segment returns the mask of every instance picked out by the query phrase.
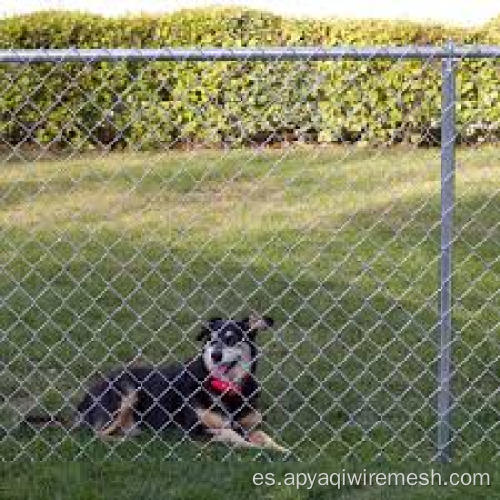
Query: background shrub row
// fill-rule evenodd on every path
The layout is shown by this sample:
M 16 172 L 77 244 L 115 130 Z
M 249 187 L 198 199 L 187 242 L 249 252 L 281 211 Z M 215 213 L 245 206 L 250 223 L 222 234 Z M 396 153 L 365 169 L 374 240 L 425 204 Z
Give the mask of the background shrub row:
M 0 66 L 0 147 L 31 145 L 70 147 L 85 149 L 100 146 L 147 149 L 193 143 L 228 145 L 296 140 L 328 142 L 347 141 L 375 144 L 406 142 L 427 145 L 439 142 L 440 110 L 440 62 L 436 60 L 422 61 L 391 61 L 375 59 L 370 61 L 309 62 L 125 63 L 12 64 Z M 482 43 L 491 44 L 500 43 L 500 23 L 494 20 L 480 29 L 473 30 L 404 22 L 292 20 L 261 12 L 238 9 L 180 11 L 166 16 L 109 19 L 87 14 L 48 12 L 0 20 L 0 48 L 128 48 L 289 45 L 441 45 L 451 38 L 458 44 Z M 458 124 L 461 141 L 472 142 L 496 140 L 500 135 L 499 65 L 493 60 L 468 60 L 460 62 L 458 76 Z

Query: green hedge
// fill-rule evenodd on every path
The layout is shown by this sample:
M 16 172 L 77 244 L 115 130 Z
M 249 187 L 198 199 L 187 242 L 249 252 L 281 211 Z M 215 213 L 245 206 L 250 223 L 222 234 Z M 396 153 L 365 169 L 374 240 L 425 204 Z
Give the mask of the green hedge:
M 84 149 L 102 145 L 144 149 L 184 143 L 232 144 L 272 142 L 286 140 L 327 141 L 357 141 L 376 144 L 389 144 L 402 141 L 420 144 L 432 144 L 439 141 L 440 91 L 440 61 L 376 61 L 309 62 L 125 63 L 0 65 L 0 142 L 11 144 L 50 144 Z M 460 43 L 495 43 L 499 31 L 494 22 L 481 30 L 452 29 L 443 26 L 403 22 L 294 20 L 255 11 L 240 9 L 210 9 L 180 12 L 165 16 L 110 19 L 86 14 L 48 12 L 0 20 L 0 48 L 43 48 L 181 47 L 289 45 L 442 45 L 448 38 Z M 460 98 L 458 118 L 461 139 L 470 142 L 497 139 L 500 134 L 499 126 L 498 71 L 493 61 L 467 61 L 460 64 L 458 83 Z

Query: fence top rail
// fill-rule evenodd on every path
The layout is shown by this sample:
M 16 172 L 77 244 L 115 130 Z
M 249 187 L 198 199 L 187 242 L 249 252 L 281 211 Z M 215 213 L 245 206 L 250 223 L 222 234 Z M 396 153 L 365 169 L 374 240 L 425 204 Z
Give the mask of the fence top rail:
M 464 58 L 500 58 L 500 46 L 473 45 L 459 46 L 449 44 L 445 47 L 427 46 L 405 46 L 401 47 L 379 46 L 356 47 L 352 46 L 344 46 L 328 47 L 324 46 L 304 47 L 269 47 L 247 48 L 172 48 L 150 49 L 80 49 L 76 48 L 60 49 L 14 49 L 0 50 L 0 63 L 84 62 L 149 60 L 164 61 L 228 61 L 305 60 L 316 61 L 339 60 L 393 59 Z

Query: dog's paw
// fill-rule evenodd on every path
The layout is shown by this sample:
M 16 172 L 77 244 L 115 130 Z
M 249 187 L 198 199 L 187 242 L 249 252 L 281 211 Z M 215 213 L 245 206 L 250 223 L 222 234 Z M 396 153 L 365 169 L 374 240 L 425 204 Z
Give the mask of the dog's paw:
M 288 449 L 278 444 L 269 436 L 263 431 L 257 430 L 250 433 L 248 437 L 248 441 L 259 447 L 271 449 L 279 451 L 283 453 L 289 454 L 290 452 Z

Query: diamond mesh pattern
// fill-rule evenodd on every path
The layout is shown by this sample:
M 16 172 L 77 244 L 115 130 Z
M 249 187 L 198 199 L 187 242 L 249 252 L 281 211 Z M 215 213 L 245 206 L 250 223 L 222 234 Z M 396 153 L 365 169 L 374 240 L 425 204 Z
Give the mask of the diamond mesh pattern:
M 196 458 L 226 459 L 234 454 L 273 457 L 269 452 L 240 451 L 221 444 L 194 442 L 180 431 L 159 435 L 150 431 L 126 440 L 104 441 L 79 429 L 35 428 L 25 423 L 27 414 L 73 414 L 86 386 L 109 369 L 132 363 L 164 364 L 191 356 L 201 348 L 194 340 L 201 322 L 213 315 L 235 317 L 255 310 L 275 317 L 275 329 L 260 335 L 263 428 L 302 461 L 328 455 L 343 460 L 408 459 L 429 460 L 435 457 L 440 233 L 439 198 L 440 190 L 439 149 L 411 146 L 423 106 L 435 106 L 436 128 L 419 130 L 432 146 L 439 128 L 439 102 L 400 103 L 401 123 L 387 139 L 403 138 L 406 145 L 372 148 L 373 131 L 361 120 L 373 111 L 373 98 L 362 86 L 377 56 L 368 61 L 313 61 L 221 62 L 93 62 L 40 64 L 36 79 L 29 63 L 2 65 L 0 99 L 9 102 L 0 131 L 1 188 L 0 287 L 1 306 L 0 451 L 8 459 Z M 453 282 L 454 286 L 453 395 L 452 423 L 454 454 L 459 460 L 487 450 L 498 455 L 500 401 L 498 392 L 500 299 L 498 149 L 494 145 L 460 150 L 458 158 Z M 390 99 L 401 99 L 401 85 L 420 85 L 429 74 L 439 78 L 439 61 L 432 59 L 379 61 L 379 82 Z M 325 109 L 342 105 L 342 94 L 357 96 L 358 105 L 342 110 L 342 123 L 321 123 Z M 265 85 L 267 100 L 244 108 L 246 116 L 235 115 L 234 88 L 243 102 L 257 103 Z M 357 137 L 346 136 L 343 123 L 360 122 Z M 341 95 L 328 95 L 328 79 L 341 81 Z M 395 68 L 412 75 L 405 83 L 389 77 Z M 303 116 L 317 116 L 316 128 L 304 125 Z M 16 88 L 28 79 L 28 92 L 20 96 Z M 215 66 L 224 67 L 223 77 L 214 82 Z M 231 117 L 231 129 L 219 126 Z M 94 79 L 97 66 L 105 76 Z M 253 80 L 245 80 L 251 64 Z M 41 89 L 52 98 L 41 100 Z

